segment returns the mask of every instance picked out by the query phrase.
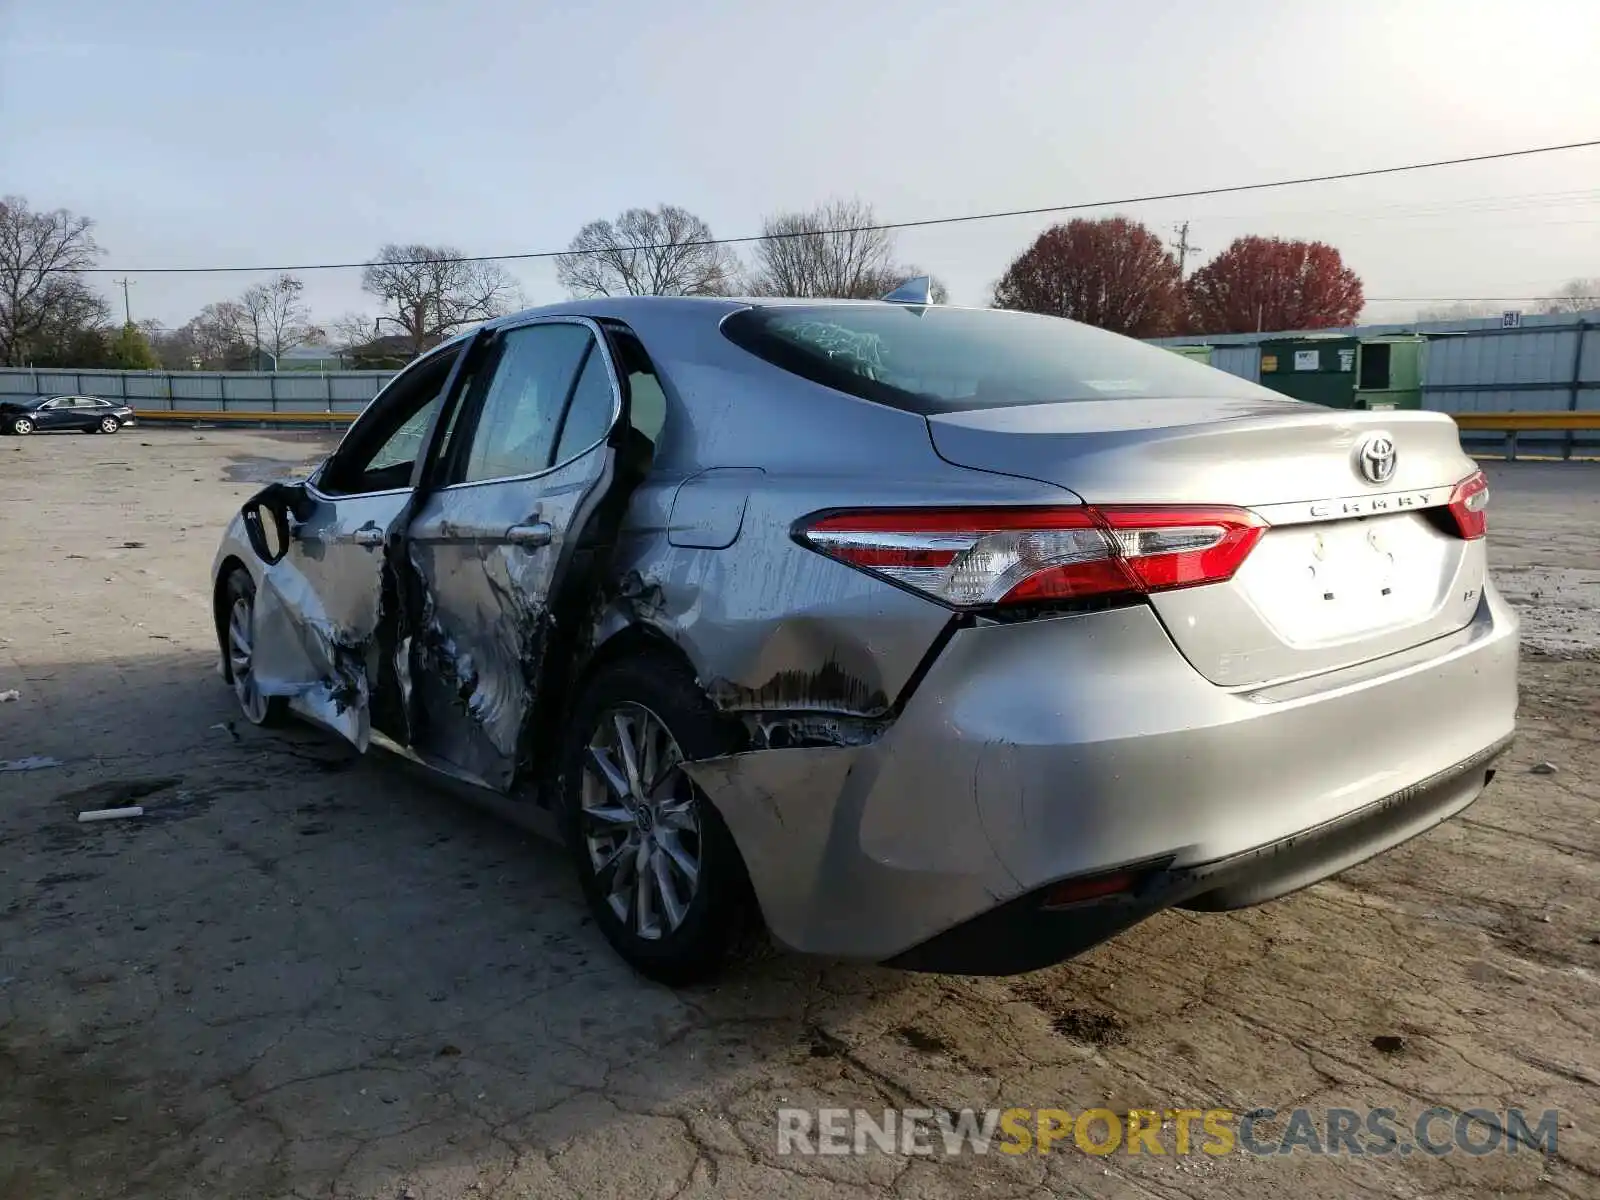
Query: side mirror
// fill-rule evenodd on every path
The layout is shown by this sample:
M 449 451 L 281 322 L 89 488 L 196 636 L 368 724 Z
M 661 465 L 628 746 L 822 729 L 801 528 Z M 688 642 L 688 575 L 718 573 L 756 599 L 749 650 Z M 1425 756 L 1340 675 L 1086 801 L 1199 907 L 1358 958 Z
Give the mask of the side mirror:
M 267 565 L 274 565 L 286 555 L 291 539 L 290 516 L 301 523 L 311 516 L 312 502 L 303 484 L 273 483 L 246 501 L 241 511 L 246 535 L 254 552 Z

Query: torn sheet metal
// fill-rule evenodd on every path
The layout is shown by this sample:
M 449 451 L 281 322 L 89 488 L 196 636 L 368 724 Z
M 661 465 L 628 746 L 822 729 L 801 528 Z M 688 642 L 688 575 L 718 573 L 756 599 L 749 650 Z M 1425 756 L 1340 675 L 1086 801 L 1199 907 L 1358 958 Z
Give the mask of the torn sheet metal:
M 696 499 L 694 530 L 730 529 L 737 514 L 740 533 L 725 550 L 680 545 L 681 497 L 677 486 L 647 482 L 634 494 L 618 545 L 609 605 L 595 628 L 596 645 L 634 623 L 654 629 L 683 650 L 715 705 L 740 716 L 757 736 L 762 724 L 781 733 L 772 745 L 783 744 L 792 717 L 822 715 L 840 719 L 838 732 L 819 726 L 819 738 L 802 728 L 786 744 L 853 743 L 872 736 L 872 722 L 885 721 L 904 686 L 951 619 L 949 612 L 908 593 L 886 588 L 866 575 L 824 562 L 789 536 L 795 514 L 818 502 L 813 494 L 791 495 L 768 474 L 761 488 L 706 488 Z M 708 535 L 689 540 L 721 541 Z
M 369 744 L 371 681 L 376 678 L 379 661 L 377 632 L 382 614 L 385 544 L 406 508 L 404 492 L 313 500 L 306 522 L 294 524 L 291 545 L 282 560 L 261 569 L 255 604 L 252 666 L 263 695 L 287 697 L 292 710 L 337 732 L 364 751 Z
M 422 605 L 411 640 L 408 673 L 413 705 L 423 714 L 417 731 L 418 749 L 495 788 L 503 789 L 511 783 L 518 760 L 519 744 L 531 710 L 539 663 L 549 627 L 548 609 L 534 602 L 520 581 L 524 564 L 520 549 L 464 540 L 446 547 L 437 541 L 413 542 L 409 561 L 421 584 Z
M 589 454 L 534 479 L 515 479 L 442 489 L 424 501 L 408 531 L 408 610 L 413 638 L 411 684 L 418 718 L 415 737 L 420 754 L 447 763 L 498 790 L 508 790 L 526 763 L 530 725 L 557 620 L 555 610 L 573 540 L 609 485 L 611 452 Z

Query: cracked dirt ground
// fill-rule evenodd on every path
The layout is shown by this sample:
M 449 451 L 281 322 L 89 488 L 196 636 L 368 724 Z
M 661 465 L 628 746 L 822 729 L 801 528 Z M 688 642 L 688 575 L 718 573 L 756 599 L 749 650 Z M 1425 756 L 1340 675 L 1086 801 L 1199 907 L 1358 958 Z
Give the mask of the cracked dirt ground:
M 1524 671 L 1522 736 L 1489 794 L 1464 817 L 1383 858 L 1277 904 L 1233 915 L 1165 914 L 1070 964 L 1012 980 L 914 976 L 773 954 L 719 986 L 676 994 L 633 977 L 601 941 L 560 853 L 436 791 L 384 758 L 354 761 L 308 729 L 274 737 L 237 724 L 231 695 L 214 673 L 206 574 L 220 526 L 257 480 L 314 452 L 310 442 L 214 430 L 0 440 L 0 688 L 22 693 L 0 707 L 0 759 L 53 755 L 59 767 L 0 774 L 0 1196 L 27 1197 L 971 1196 L 1600 1196 L 1600 748 L 1600 667 L 1586 658 L 1529 657 Z M 778 1106 L 1389 1107 L 1411 1115 L 1434 1105 L 1561 1110 L 1558 1153 L 1429 1158 L 1028 1156 L 779 1158 Z M 1522 464 L 1493 470 L 1496 566 L 1563 577 L 1565 589 L 1525 588 L 1575 654 L 1592 653 L 1600 536 L 1600 467 Z M 79 826 L 77 810 L 136 800 L 149 806 L 144 819 Z

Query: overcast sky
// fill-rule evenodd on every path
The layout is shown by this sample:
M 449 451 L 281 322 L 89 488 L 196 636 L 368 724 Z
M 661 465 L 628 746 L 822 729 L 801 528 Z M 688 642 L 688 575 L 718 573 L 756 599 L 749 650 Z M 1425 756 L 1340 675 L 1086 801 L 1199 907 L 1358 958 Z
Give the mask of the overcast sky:
M 108 266 L 131 269 L 133 318 L 180 324 L 206 302 L 235 295 L 258 276 L 138 274 L 138 267 L 364 260 L 386 241 L 446 243 L 476 254 L 561 248 L 584 221 L 666 201 L 692 209 L 724 237 L 757 231 L 763 214 L 856 195 L 893 220 L 1075 202 L 1404 163 L 1600 137 L 1600 1 L 1309 0 L 995 0 L 957 5 L 926 0 L 683 0 L 554 6 L 515 0 L 223 3 L 212 0 L 0 0 L 0 191 L 94 217 Z M 1202 260 L 1243 232 L 1322 238 L 1338 246 L 1374 297 L 1505 297 L 1546 294 L 1574 275 L 1600 275 L 1600 149 L 1370 180 L 1120 208 L 1165 235 L 1186 218 Z M 945 278 L 957 303 L 985 303 L 994 280 L 1051 218 L 1018 218 L 906 232 L 899 253 Z M 355 271 L 303 272 L 318 317 L 370 309 Z M 532 303 L 561 297 L 548 263 L 511 264 Z M 1372 302 L 1368 318 L 1410 318 L 1419 304 Z

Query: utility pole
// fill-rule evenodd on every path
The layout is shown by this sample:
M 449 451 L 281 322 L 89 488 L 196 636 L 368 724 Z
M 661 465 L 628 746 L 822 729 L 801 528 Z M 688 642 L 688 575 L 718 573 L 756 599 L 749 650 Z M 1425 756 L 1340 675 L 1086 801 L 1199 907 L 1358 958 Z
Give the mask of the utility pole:
M 1184 277 L 1186 259 L 1190 252 L 1198 253 L 1201 248 L 1189 242 L 1188 237 L 1190 222 L 1186 219 L 1182 224 L 1173 227 L 1174 231 L 1178 235 L 1177 250 L 1177 261 L 1179 270 L 1180 280 Z
M 131 325 L 131 307 L 129 301 L 129 294 L 128 290 L 132 282 L 126 278 L 122 280 L 112 282 L 121 286 L 124 293 L 125 323 Z

